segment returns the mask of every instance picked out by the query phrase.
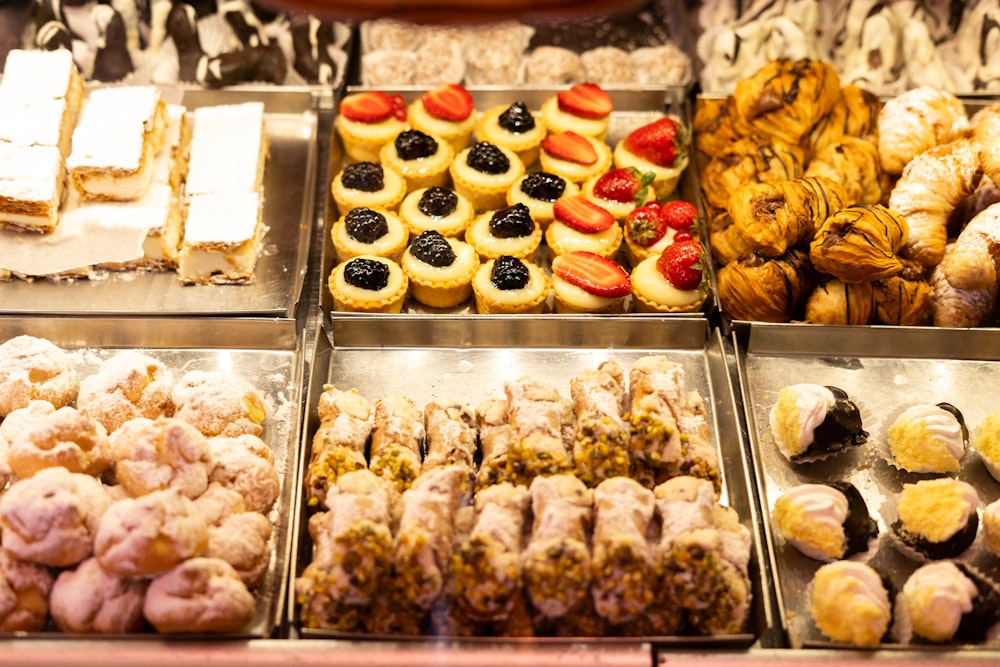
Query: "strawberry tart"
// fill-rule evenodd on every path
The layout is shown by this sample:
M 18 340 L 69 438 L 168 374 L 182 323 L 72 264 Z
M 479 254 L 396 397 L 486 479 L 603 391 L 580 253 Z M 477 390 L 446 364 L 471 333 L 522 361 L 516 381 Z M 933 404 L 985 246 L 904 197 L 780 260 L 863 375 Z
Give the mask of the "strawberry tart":
M 541 123 L 523 102 L 517 101 L 510 105 L 497 105 L 486 110 L 476 122 L 476 134 L 477 138 L 510 148 L 518 155 L 527 167 L 537 162 L 541 143 L 547 133 L 545 125 Z
M 692 239 L 673 243 L 665 248 L 662 254 L 648 257 L 637 264 L 631 274 L 631 285 L 634 311 L 644 313 L 665 312 L 691 312 L 701 307 L 707 297 L 704 282 L 703 260 L 704 252 L 700 242 Z
M 615 167 L 634 167 L 642 171 L 652 171 L 655 175 L 653 186 L 659 199 L 668 198 L 675 190 L 682 174 L 688 163 L 688 143 L 686 131 L 682 125 L 672 118 L 666 116 L 635 129 L 618 142 L 613 153 Z
M 542 170 L 559 175 L 567 180 L 579 184 L 594 176 L 607 171 L 612 165 L 612 150 L 601 140 L 571 131 L 558 133 L 550 134 L 542 141 L 539 159 Z
M 456 154 L 470 145 L 476 117 L 473 97 L 463 85 L 455 83 L 449 83 L 428 91 L 420 98 L 411 103 L 408 109 L 408 120 L 412 127 L 428 134 L 440 137 L 448 142 Z
M 341 100 L 335 124 L 348 158 L 354 161 L 367 161 L 378 162 L 381 147 L 391 141 L 406 128 L 407 112 L 403 98 L 398 95 L 390 95 L 381 91 L 365 91 L 346 96 Z
M 655 192 L 651 186 L 656 175 L 651 171 L 642 172 L 633 166 L 613 169 L 602 174 L 593 176 L 583 184 L 582 193 L 589 200 L 605 208 L 619 221 L 625 220 L 629 213 L 637 207 L 655 200 Z
M 550 133 L 559 133 L 571 131 L 603 141 L 609 127 L 613 103 L 607 92 L 596 83 L 584 82 L 573 86 L 548 99 L 542 104 L 541 111 L 542 121 Z
M 484 213 L 474 220 L 466 231 L 465 238 L 476 250 L 483 262 L 505 255 L 526 259 L 533 257 L 542 240 L 541 229 L 531 216 L 528 207 L 523 204 L 516 204 L 496 211 Z
M 575 183 L 555 174 L 541 171 L 535 171 L 527 174 L 517 181 L 510 189 L 507 194 L 507 204 L 512 205 L 518 203 L 524 203 L 528 207 L 533 219 L 538 223 L 544 232 L 552 221 L 554 216 L 553 208 L 554 202 L 563 196 L 571 196 L 579 193 L 579 188 Z
M 552 262 L 552 283 L 555 300 L 555 312 L 560 313 L 621 313 L 625 311 L 625 298 L 632 293 L 631 281 L 627 272 L 614 261 L 586 251 L 579 251 L 557 256 Z
M 479 141 L 457 155 L 450 168 L 455 191 L 469 200 L 477 211 L 495 210 L 505 206 L 507 190 L 525 173 L 524 164 L 513 150 L 485 141 Z
M 545 237 L 551 257 L 579 251 L 585 251 L 610 259 L 617 255 L 622 242 L 623 232 L 610 212 L 580 195 L 559 198 L 554 205 L 554 219 L 545 232 Z
M 648 202 L 630 212 L 626 218 L 624 226 L 627 259 L 634 268 L 639 262 L 648 257 L 662 253 L 665 248 L 676 241 L 689 240 L 693 237 L 693 229 L 698 220 L 698 209 L 692 204 L 684 200 L 675 200 L 662 204 L 657 201 Z
M 481 265 L 474 278 L 472 285 L 475 296 L 476 307 L 479 314 L 510 314 L 543 313 L 550 290 L 550 283 L 542 269 L 532 262 L 507 255 L 502 255 Z

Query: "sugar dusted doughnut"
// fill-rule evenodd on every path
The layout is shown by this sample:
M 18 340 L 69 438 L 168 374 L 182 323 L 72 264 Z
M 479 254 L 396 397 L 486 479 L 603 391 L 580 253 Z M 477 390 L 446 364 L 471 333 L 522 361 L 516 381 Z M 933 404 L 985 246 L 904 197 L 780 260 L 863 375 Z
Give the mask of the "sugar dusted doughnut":
M 43 469 L 58 466 L 74 472 L 98 476 L 111 465 L 109 440 L 104 426 L 69 405 L 56 410 L 48 401 L 39 400 L 12 412 L 4 422 L 9 445 L 8 462 L 12 473 L 20 479 L 26 479 Z
M 230 515 L 222 520 L 220 524 L 210 528 L 208 546 L 204 555 L 208 557 L 220 558 L 233 566 L 246 586 L 250 589 L 260 582 L 267 570 L 271 558 L 270 542 L 272 527 L 270 520 L 260 512 L 245 512 Z
M 78 384 L 78 375 L 67 353 L 48 340 L 27 335 L 21 335 L 0 344 L 0 417 L 5 417 L 14 410 L 26 406 L 32 400 L 39 399 L 48 400 L 58 408 L 70 403 L 76 395 Z
M 233 437 L 246 433 L 259 436 L 263 429 L 262 424 L 266 415 L 266 408 L 263 399 L 254 387 L 244 380 L 226 372 L 193 370 L 186 373 L 175 385 L 171 395 L 176 407 L 175 416 L 192 424 L 208 437 L 219 435 Z
M 56 579 L 49 597 L 50 612 L 56 624 L 62 632 L 116 634 L 141 631 L 145 624 L 142 608 L 148 582 L 143 579 L 128 579 L 111 573 L 102 568 L 96 558 L 89 558 L 78 565 L 76 569 L 62 571 Z
M 216 558 L 193 558 L 185 561 L 153 581 L 148 589 L 144 605 L 144 614 L 151 624 L 161 633 L 204 632 L 234 632 L 240 630 L 252 619 L 255 609 L 254 600 L 234 568 L 223 560 Z
M 237 491 L 243 496 L 247 511 L 258 512 L 268 512 L 277 498 L 280 488 L 280 479 L 273 463 L 273 458 L 270 448 L 258 437 L 251 435 L 243 435 L 236 438 L 215 437 L 208 440 L 214 464 L 210 474 L 210 480 Z
M 53 577 L 49 570 L 42 566 L 19 559 L 6 549 L 0 549 L 0 632 L 28 632 L 37 631 L 43 628 L 48 611 L 48 597 L 53 584 Z
M 42 470 L 29 479 L 16 482 L 0 498 L 0 535 L 3 547 L 19 558 L 46 565 L 62 567 L 77 563 L 90 555 L 101 518 L 110 505 L 110 499 L 97 478 L 78 473 L 72 473 L 61 466 Z
M 208 487 L 208 475 L 211 468 L 211 456 L 207 439 L 195 428 L 183 420 L 172 418 L 161 418 L 154 420 L 138 418 L 129 421 L 113 433 L 110 439 L 118 480 L 132 496 L 139 496 L 161 489 L 176 488 L 189 498 L 196 498 Z
M 239 492 L 216 482 L 211 482 L 205 492 L 193 500 L 205 519 L 209 528 L 219 526 L 229 515 L 247 512 L 243 497 Z
M 208 539 L 208 529 L 204 518 L 193 502 L 176 488 L 153 492 L 138 498 L 124 499 L 113 504 L 102 518 L 94 540 L 94 551 L 99 562 L 105 570 L 126 577 L 152 576 L 166 571 L 186 559 L 202 553 L 206 547 Z
M 172 411 L 170 394 L 174 381 L 173 374 L 159 360 L 138 352 L 127 352 L 105 360 L 96 373 L 81 380 L 77 400 L 77 408 L 100 422 L 110 434 L 128 420 L 138 417 L 153 419 L 162 416 L 169 416 Z

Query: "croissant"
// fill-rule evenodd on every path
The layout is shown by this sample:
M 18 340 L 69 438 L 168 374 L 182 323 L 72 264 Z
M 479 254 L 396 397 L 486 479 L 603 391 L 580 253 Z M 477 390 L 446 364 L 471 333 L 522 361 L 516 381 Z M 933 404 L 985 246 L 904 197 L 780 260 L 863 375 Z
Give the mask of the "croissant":
M 727 211 L 723 210 L 715 215 L 710 222 L 709 231 L 710 244 L 713 256 L 718 265 L 722 266 L 753 252 L 753 244 L 740 233 L 739 229 L 732 224 L 732 219 Z
M 780 180 L 790 180 L 801 176 L 804 163 L 804 152 L 801 147 L 771 140 L 758 133 L 733 141 L 726 149 L 712 157 L 701 172 L 700 183 L 705 201 L 716 209 L 725 208 L 731 193 L 747 182 L 772 182 Z
M 901 174 L 907 163 L 919 154 L 932 147 L 949 142 L 968 133 L 969 123 L 964 104 L 952 93 L 927 86 L 922 86 L 905 92 L 887 101 L 879 113 L 879 129 L 878 148 L 883 170 L 892 175 Z
M 699 96 L 696 103 L 692 126 L 695 148 L 706 161 L 727 148 L 729 144 L 744 136 L 754 133 L 753 129 L 740 118 L 736 112 L 734 98 L 730 96 L 725 98 L 708 98 Z
M 933 267 L 942 261 L 947 241 L 947 227 L 949 218 L 957 206 L 978 187 L 982 174 L 979 164 L 977 146 L 965 138 L 929 149 L 917 156 L 907 165 L 889 196 L 889 207 L 904 216 L 909 227 L 909 236 L 901 254 L 921 263 L 924 267 Z
M 757 252 L 768 257 L 780 257 L 790 247 L 813 237 L 818 226 L 831 214 L 847 204 L 847 198 L 843 188 L 836 181 L 814 178 L 803 178 L 770 183 L 751 183 L 738 188 L 731 196 L 727 207 L 734 224 L 741 234 L 753 244 Z
M 792 248 L 783 257 L 772 259 L 753 254 L 723 266 L 717 273 L 718 291 L 723 311 L 734 320 L 773 322 L 786 322 L 792 319 L 802 302 L 813 286 L 814 276 L 805 251 L 799 248 Z
M 994 182 L 1000 182 L 1000 102 L 996 102 L 973 115 L 973 137 L 979 146 L 979 160 L 984 171 Z
M 835 277 L 815 287 L 806 302 L 804 320 L 810 323 L 844 325 L 863 325 L 869 323 L 874 313 L 874 296 L 872 282 L 856 283 L 845 283 Z
M 804 173 L 805 177 L 822 177 L 838 182 L 844 189 L 846 197 L 845 204 L 875 204 L 881 202 L 884 189 L 888 187 L 888 178 L 881 168 L 877 149 L 874 144 L 867 140 L 849 136 L 844 136 L 828 144 L 813 156 Z
M 944 277 L 951 286 L 963 290 L 980 290 L 990 288 L 997 283 L 998 266 L 1000 266 L 1000 203 L 990 206 L 979 213 L 966 225 L 957 238 L 952 249 L 941 262 L 940 267 Z
M 881 102 L 876 95 L 865 89 L 855 85 L 846 85 L 841 88 L 840 95 L 828 113 L 814 127 L 809 138 L 812 154 L 817 154 L 830 144 L 838 141 L 844 137 L 852 137 L 864 139 L 877 144 L 878 130 L 878 118 L 881 108 Z
M 903 268 L 902 259 L 896 255 L 907 239 L 907 223 L 896 211 L 877 205 L 857 205 L 845 208 L 827 218 L 817 232 L 810 246 L 810 255 L 815 269 L 834 276 L 846 282 L 864 282 L 888 277 L 898 274 Z
M 840 81 L 832 65 L 818 60 L 803 59 L 799 60 L 777 59 L 769 62 L 752 75 L 737 82 L 734 92 L 737 110 L 741 117 L 757 130 L 769 136 L 790 144 L 799 144 L 808 134 L 820 119 L 828 113 L 840 96 Z
M 963 290 L 953 287 L 945 277 L 942 265 L 938 265 L 933 271 L 929 282 L 932 290 L 932 304 L 931 308 L 934 326 L 943 327 L 977 327 L 985 320 L 991 317 L 996 305 L 998 290 L 997 282 L 984 289 L 974 290 Z M 946 259 L 954 246 L 950 246 L 946 252 Z
M 875 322 L 879 324 L 909 326 L 921 324 L 927 319 L 930 311 L 932 294 L 930 285 L 923 277 L 923 268 L 915 262 L 904 261 L 903 269 L 898 274 L 882 280 L 877 280 L 872 283 L 875 306 Z

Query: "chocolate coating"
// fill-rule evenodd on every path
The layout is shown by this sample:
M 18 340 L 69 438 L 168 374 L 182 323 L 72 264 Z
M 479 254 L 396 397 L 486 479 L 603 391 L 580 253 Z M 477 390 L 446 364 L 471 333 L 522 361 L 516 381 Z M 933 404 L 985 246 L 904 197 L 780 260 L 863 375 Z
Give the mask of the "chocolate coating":
M 855 486 L 848 482 L 831 482 L 827 484 L 843 493 L 848 502 L 848 513 L 843 525 L 846 541 L 845 552 L 842 556 L 846 558 L 855 554 L 864 552 L 868 550 L 870 541 L 878 535 L 878 526 L 871 516 L 863 497 Z
M 938 560 L 957 557 L 968 549 L 975 540 L 978 528 L 978 515 L 973 512 L 965 526 L 948 539 L 940 542 L 931 541 L 921 535 L 907 530 L 899 519 L 893 522 L 892 529 L 903 543 L 932 560 Z
M 981 643 L 987 638 L 988 630 L 1000 620 L 1000 595 L 995 588 L 965 564 L 960 562 L 954 563 L 975 585 L 977 589 L 977 595 L 973 600 L 972 609 L 964 614 L 952 640 L 963 643 Z
M 829 410 L 824 420 L 814 431 L 814 440 L 803 452 L 790 459 L 794 461 L 820 455 L 838 453 L 850 447 L 863 445 L 867 440 L 868 433 L 863 430 L 861 417 L 858 408 L 849 398 L 845 391 L 837 387 L 826 386 L 834 395 L 836 402 Z

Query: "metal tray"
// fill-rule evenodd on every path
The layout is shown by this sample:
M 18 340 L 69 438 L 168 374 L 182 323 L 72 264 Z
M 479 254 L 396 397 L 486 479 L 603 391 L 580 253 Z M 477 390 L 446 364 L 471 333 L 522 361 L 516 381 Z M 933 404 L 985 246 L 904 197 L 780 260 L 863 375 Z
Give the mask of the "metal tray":
M 604 86 L 614 105 L 606 141 L 612 147 L 634 129 L 651 122 L 666 113 L 681 119 L 685 126 L 689 126 L 688 91 L 683 86 L 661 87 L 624 87 Z M 478 111 L 498 105 L 522 101 L 532 109 L 538 109 L 545 100 L 557 94 L 561 89 L 549 87 L 517 87 L 482 86 L 469 88 Z M 333 310 L 333 300 L 327 285 L 327 279 L 335 265 L 336 256 L 330 232 L 340 214 L 329 190 L 326 186 L 325 231 L 323 241 L 320 289 L 319 297 L 325 320 L 366 316 L 361 314 Z M 403 307 L 403 315 L 423 315 L 476 317 L 475 307 L 471 300 L 451 309 L 430 309 L 408 298 Z M 676 192 L 677 196 L 697 204 L 700 200 L 696 172 L 692 162 L 682 176 Z M 344 152 L 338 133 L 334 130 L 331 137 L 329 174 L 330 180 L 346 165 Z M 627 313 L 628 318 L 694 316 L 712 313 L 715 304 L 714 286 L 701 309 L 693 313 L 651 314 Z M 420 97 L 428 88 L 411 86 L 383 90 L 391 94 L 401 94 L 408 103 Z M 550 263 L 544 242 L 533 260 L 548 273 Z M 363 87 L 348 87 L 347 94 L 368 89 Z M 627 269 L 628 265 L 623 252 L 619 259 Z M 377 314 L 379 319 L 395 317 L 395 315 Z M 547 317 L 560 316 L 548 312 Z M 707 244 L 707 235 L 702 241 Z
M 161 87 L 164 97 L 170 103 L 182 104 L 189 109 L 205 106 L 255 101 L 264 102 L 266 131 L 270 140 L 270 154 L 265 167 L 264 182 L 264 221 L 269 226 L 255 272 L 255 282 L 245 285 L 182 285 L 175 272 L 98 271 L 94 279 L 37 280 L 27 283 L 16 279 L 0 283 L 0 313 L 56 314 L 175 315 L 260 315 L 291 316 L 301 292 L 309 247 L 309 232 L 313 224 L 316 162 L 316 118 L 314 95 L 307 90 L 279 91 L 261 89 L 241 91 L 212 91 L 188 87 Z
M 81 378 L 93 373 L 104 359 L 126 350 L 140 351 L 161 360 L 178 378 L 189 370 L 220 370 L 233 373 L 253 384 L 263 396 L 269 412 L 261 436 L 271 448 L 281 481 L 281 492 L 269 516 L 273 524 L 272 558 L 265 576 L 254 592 L 257 604 L 254 620 L 239 633 L 211 636 L 218 638 L 248 639 L 272 637 L 280 623 L 293 532 L 289 519 L 299 452 L 298 441 L 301 419 L 302 354 L 298 346 L 294 320 L 280 319 L 97 318 L 0 317 L 0 342 L 24 334 L 45 338 L 71 354 Z M 53 625 L 51 631 L 24 634 L 28 638 L 57 639 L 79 639 L 84 636 L 58 632 Z M 130 639 L 147 639 L 160 636 L 146 632 L 112 637 Z M 196 635 L 177 635 L 169 639 L 193 639 Z
M 702 318 L 661 318 L 630 321 L 606 316 L 599 323 L 585 316 L 538 319 L 529 328 L 509 317 L 484 317 L 465 322 L 404 316 L 379 322 L 379 327 L 358 318 L 341 321 L 334 347 L 319 333 L 307 397 L 307 415 L 303 420 L 304 450 L 300 458 L 299 497 L 292 522 L 299 528 L 293 552 L 292 577 L 299 575 L 311 560 L 312 544 L 308 534 L 303 485 L 312 437 L 319 424 L 316 408 L 325 383 L 356 389 L 370 401 L 390 393 L 408 395 L 420 406 L 430 401 L 459 398 L 470 407 L 490 396 L 503 394 L 503 381 L 527 375 L 553 380 L 568 397 L 569 380 L 581 370 L 595 367 L 602 361 L 613 357 L 626 370 L 639 356 L 664 353 L 685 368 L 687 389 L 697 389 L 704 398 L 715 446 L 719 449 L 723 476 L 723 502 L 733 507 L 755 537 L 750 569 L 754 602 L 745 634 L 716 637 L 682 637 L 476 638 L 470 641 L 529 643 L 584 641 L 631 643 L 650 642 L 667 646 L 709 646 L 717 648 L 743 648 L 751 645 L 770 623 L 760 565 L 763 554 L 755 527 L 758 522 L 739 434 L 734 395 L 722 349 L 722 337 Z M 314 630 L 299 627 L 293 587 L 289 585 L 288 622 L 304 638 L 447 640 L 454 637 L 393 637 Z
M 755 324 L 738 328 L 733 335 L 753 471 L 761 502 L 762 525 L 779 609 L 780 628 L 791 647 L 843 647 L 825 638 L 811 620 L 806 591 L 820 563 L 801 554 L 776 533 L 769 518 L 774 502 L 784 491 L 799 484 L 841 480 L 853 483 L 861 492 L 880 529 L 879 544 L 869 563 L 889 578 L 897 592 L 917 565 L 897 552 L 886 532 L 892 516 L 888 508 L 904 485 L 929 476 L 899 472 L 883 459 L 877 448 L 893 418 L 905 407 L 916 403 L 948 401 L 961 410 L 971 433 L 1000 403 L 994 400 L 996 381 L 1000 368 L 1000 340 L 995 333 L 976 329 L 948 330 L 929 328 L 770 325 Z M 792 465 L 777 450 L 768 427 L 768 414 L 782 386 L 802 382 L 840 386 L 858 405 L 870 435 L 867 444 L 821 462 Z M 1000 497 L 1000 485 L 990 476 L 974 452 L 969 451 L 957 476 L 975 486 L 982 506 Z M 1000 576 L 1000 560 L 982 549 L 980 534 L 971 564 L 993 578 Z M 988 646 L 932 646 L 915 642 L 907 645 L 888 643 L 881 648 L 920 650 L 963 648 L 989 652 Z

